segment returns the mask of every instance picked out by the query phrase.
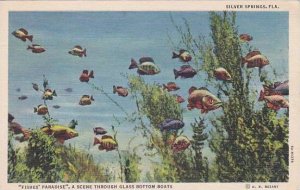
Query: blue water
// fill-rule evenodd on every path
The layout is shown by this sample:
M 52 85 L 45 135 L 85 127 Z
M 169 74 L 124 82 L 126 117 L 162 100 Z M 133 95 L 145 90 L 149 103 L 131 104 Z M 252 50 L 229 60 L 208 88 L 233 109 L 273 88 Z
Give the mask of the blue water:
M 33 107 L 43 103 L 41 99 L 41 94 L 33 90 L 31 83 L 38 83 L 41 87 L 44 74 L 49 81 L 50 87 L 56 90 L 58 96 L 48 102 L 50 114 L 62 124 L 68 124 L 70 120 L 77 119 L 79 124 L 76 129 L 79 133 L 79 137 L 66 141 L 79 148 L 89 151 L 101 162 L 110 162 L 117 156 L 115 151 L 107 153 L 98 151 L 96 147 L 91 146 L 94 137 L 92 128 L 99 126 L 106 128 L 109 134 L 112 134 L 111 125 L 116 125 L 113 115 L 122 120 L 121 125 L 117 127 L 120 150 L 126 150 L 130 138 L 136 136 L 136 145 L 140 140 L 139 134 L 133 131 L 134 126 L 130 123 L 123 121 L 125 114 L 105 96 L 87 84 L 79 82 L 79 77 L 83 69 L 94 70 L 95 78 L 89 81 L 102 88 L 129 113 L 136 110 L 135 105 L 130 96 L 124 98 L 112 93 L 112 85 L 128 86 L 127 80 L 119 73 L 136 74 L 136 70 L 128 70 L 131 58 L 138 59 L 143 56 L 151 56 L 162 71 L 159 75 L 151 76 L 143 76 L 148 83 L 157 82 L 161 84 L 174 80 L 173 68 L 178 68 L 182 65 L 179 61 L 171 59 L 173 49 L 169 37 L 177 44 L 180 39 L 171 20 L 171 15 L 177 24 L 183 25 L 183 17 L 189 22 L 194 36 L 201 35 L 210 36 L 209 19 L 209 12 L 11 12 L 9 16 L 9 33 L 21 27 L 26 28 L 34 37 L 33 42 L 41 45 L 46 48 L 46 52 L 39 54 L 34 54 L 26 49 L 30 42 L 23 42 L 9 34 L 9 112 L 15 116 L 17 122 L 28 128 L 39 128 L 43 123 L 42 117 L 33 113 Z M 254 39 L 251 43 L 252 47 L 257 47 L 270 61 L 270 65 L 263 68 L 270 73 L 274 68 L 279 74 L 278 81 L 288 79 L 288 12 L 239 12 L 237 18 L 239 33 L 250 33 Z M 206 74 L 201 72 L 193 79 L 177 79 L 176 82 L 181 88 L 177 93 L 188 99 L 188 88 L 193 85 L 198 87 L 207 86 L 204 81 Z M 192 132 L 189 123 L 199 116 L 199 110 L 184 111 L 184 120 L 185 124 L 184 133 L 191 138 Z M 87 49 L 87 57 L 80 58 L 67 53 L 75 44 Z M 78 106 L 79 99 L 84 94 L 93 95 L 95 100 L 90 106 Z M 221 113 L 219 109 L 203 117 L 210 118 Z M 252 82 L 253 86 L 261 87 L 260 81 L 256 77 Z M 204 154 L 209 157 L 213 156 L 206 146 Z M 17 99 L 22 95 L 27 95 L 28 99 L 21 101 Z M 65 88 L 72 88 L 73 92 L 65 92 Z M 52 108 L 53 105 L 61 105 L 59 109 Z M 207 126 L 207 132 L 211 130 L 211 126 Z M 186 102 L 181 106 L 186 108 Z M 256 69 L 253 74 L 258 74 Z M 21 91 L 17 92 L 18 87 Z

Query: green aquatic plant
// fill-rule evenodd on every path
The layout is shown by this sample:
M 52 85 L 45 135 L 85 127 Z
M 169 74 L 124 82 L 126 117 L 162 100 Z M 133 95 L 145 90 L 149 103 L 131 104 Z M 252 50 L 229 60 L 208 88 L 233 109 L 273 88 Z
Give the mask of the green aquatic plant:
M 232 12 L 225 12 L 221 13 L 211 12 L 210 15 L 211 41 L 203 37 L 194 37 L 191 33 L 190 26 L 185 22 L 186 29 L 177 26 L 177 30 L 181 36 L 180 45 L 184 47 L 193 54 L 194 60 L 194 64 L 197 66 L 201 65 L 200 71 L 207 74 L 206 82 L 217 90 L 219 96 L 222 96 L 223 102 L 223 114 L 209 121 L 214 128 L 210 131 L 209 146 L 215 155 L 215 160 L 212 164 L 212 171 L 217 172 L 212 175 L 214 180 L 224 182 L 257 182 L 261 181 L 266 182 L 283 182 L 288 180 L 288 111 L 279 113 L 266 107 L 260 108 L 256 106 L 257 98 L 257 90 L 251 89 L 250 80 L 257 80 L 265 84 L 272 83 L 269 76 L 277 72 L 269 73 L 259 68 L 258 76 L 251 70 L 243 67 L 242 62 L 243 55 L 253 50 L 247 43 L 240 42 L 236 22 L 236 13 Z M 232 76 L 231 83 L 215 81 L 213 74 L 214 69 L 221 66 L 226 69 Z
M 139 182 L 141 179 L 141 168 L 140 170 L 141 160 L 142 158 L 138 155 L 137 150 L 138 146 L 132 149 L 131 150 L 130 144 L 134 138 L 129 141 L 127 151 L 124 152 L 123 155 L 125 163 L 124 168 L 124 170 L 125 182 L 129 182 L 130 183 L 135 182 Z
M 25 162 L 27 166 L 34 175 L 31 182 L 56 182 L 61 179 L 60 172 L 61 168 L 59 162 L 60 164 L 60 158 L 58 157 L 57 150 L 55 146 L 56 140 L 55 138 L 47 135 L 40 130 L 33 130 L 30 137 L 28 142 L 28 146 L 26 149 L 26 162 Z
M 182 120 L 182 115 L 183 111 L 180 106 L 176 101 L 174 97 L 157 84 L 147 84 L 141 77 L 130 75 L 128 78 L 129 85 L 132 96 L 136 103 L 137 110 L 134 121 L 138 122 L 136 123 L 136 129 L 140 131 L 144 137 L 148 139 L 146 143 L 146 147 L 148 152 L 147 155 L 154 159 L 159 161 L 153 161 L 153 166 L 154 170 L 152 179 L 158 182 L 177 182 L 179 179 L 174 155 L 169 142 L 169 138 L 173 135 L 177 135 L 178 131 L 172 132 L 165 131 L 161 131 L 158 126 L 166 119 L 177 119 Z
M 12 137 L 13 139 L 13 135 L 10 131 L 8 141 L 8 182 L 13 182 L 16 177 L 16 166 L 18 161 L 17 157 L 17 153 L 18 153 L 13 144 Z
M 110 177 L 105 175 L 105 168 L 103 165 L 96 163 L 92 155 L 76 148 L 75 146 L 70 145 L 68 146 L 63 146 L 57 147 L 58 149 L 58 154 L 61 159 L 61 165 L 63 166 L 63 170 L 61 171 L 62 175 L 62 181 L 71 183 L 74 182 L 108 182 L 107 178 Z

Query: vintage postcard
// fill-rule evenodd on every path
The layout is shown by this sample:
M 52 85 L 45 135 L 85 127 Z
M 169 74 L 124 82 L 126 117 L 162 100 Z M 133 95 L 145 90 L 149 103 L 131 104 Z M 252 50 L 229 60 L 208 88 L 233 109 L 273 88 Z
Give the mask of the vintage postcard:
M 2 130 L 1 135 L 1 150 L 0 190 L 102 190 L 107 189 L 130 190 L 194 190 L 198 189 L 247 190 L 300 190 L 300 130 L 299 125 L 300 102 L 299 68 L 300 52 L 300 1 L 99 1 L 0 1 L 1 50 L 0 79 L 2 101 L 0 101 Z

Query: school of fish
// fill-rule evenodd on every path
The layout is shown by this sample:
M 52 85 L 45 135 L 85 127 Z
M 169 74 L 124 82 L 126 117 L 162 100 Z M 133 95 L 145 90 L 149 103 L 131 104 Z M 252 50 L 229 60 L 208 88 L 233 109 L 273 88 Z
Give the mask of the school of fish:
M 223 101 L 205 87 L 196 88 L 198 87 L 191 86 L 188 91 L 187 106 L 188 110 L 198 109 L 203 114 L 223 107 Z M 283 82 L 276 82 L 273 84 L 263 85 L 263 90 L 260 92 L 258 101 L 265 101 L 268 108 L 277 111 L 281 108 L 289 108 L 289 101 L 283 96 L 289 96 L 289 91 L 288 80 Z M 156 127 L 163 133 L 171 133 L 168 143 L 175 153 L 183 151 L 189 147 L 191 143 L 189 139 L 184 135 L 176 136 L 176 131 L 181 130 L 185 125 L 182 119 L 174 118 L 166 118 Z M 194 69 L 189 63 L 194 59 L 192 55 L 188 50 L 180 49 L 176 52 L 172 52 L 172 59 L 178 59 L 182 64 L 179 69 L 173 69 L 175 80 L 180 77 L 182 79 L 191 79 L 199 73 L 199 70 Z M 80 135 L 75 130 L 75 126 L 79 124 L 73 119 L 69 125 L 53 125 L 44 126 L 40 129 L 47 134 L 55 137 L 58 142 L 62 143 L 66 140 L 74 138 Z M 128 69 L 137 69 L 137 75 L 155 75 L 160 74 L 161 70 L 152 57 L 143 56 L 137 61 L 132 58 Z M 98 127 L 93 128 L 94 135 L 94 145 L 98 145 L 100 151 L 104 150 L 109 151 L 115 150 L 119 147 L 115 138 L 107 134 L 106 128 Z M 241 66 L 246 66 L 247 69 L 256 68 L 261 69 L 270 64 L 269 59 L 258 50 L 249 51 L 244 57 L 241 57 Z M 30 135 L 30 130 L 23 127 L 18 123 L 13 121 L 14 117 L 9 113 L 8 118 L 9 130 L 16 135 L 22 134 L 24 136 L 15 138 L 21 142 L 29 139 Z M 226 69 L 226 64 L 225 64 L 211 71 L 216 80 L 230 83 L 234 78 L 230 75 L 230 70 Z M 53 100 L 53 97 L 57 96 L 56 91 L 50 88 L 47 81 L 43 83 L 44 89 L 42 91 L 36 83 L 32 83 L 32 86 L 35 91 L 42 93 L 42 98 L 44 101 L 49 100 Z M 12 32 L 13 35 L 24 42 L 28 41 L 33 42 L 33 37 L 26 29 L 21 28 Z M 67 52 L 71 55 L 81 57 L 87 57 L 87 49 L 79 45 L 76 45 Z M 95 78 L 94 71 L 84 69 L 79 76 L 79 81 L 86 83 Z M 175 91 L 180 91 L 180 87 L 174 82 L 170 81 L 162 85 L 162 90 L 166 90 L 169 94 Z M 122 86 L 113 85 L 113 94 L 123 97 L 127 97 L 129 93 L 127 88 Z M 94 100 L 93 95 L 82 95 L 79 101 L 79 106 L 84 106 L 91 105 Z M 36 44 L 27 45 L 27 50 L 37 54 L 43 53 L 47 50 L 40 45 Z M 48 106 L 44 103 L 34 107 L 34 113 L 41 115 L 49 114 Z M 241 43 L 248 43 L 254 39 L 250 34 L 241 34 L 239 37 Z M 178 104 L 185 102 L 185 98 L 177 94 L 172 94 Z M 28 98 L 25 94 L 18 97 L 19 100 L 25 100 Z M 72 88 L 65 88 L 65 92 L 72 93 Z M 60 105 L 54 105 L 53 108 L 58 109 Z M 18 92 L 22 91 L 19 88 Z

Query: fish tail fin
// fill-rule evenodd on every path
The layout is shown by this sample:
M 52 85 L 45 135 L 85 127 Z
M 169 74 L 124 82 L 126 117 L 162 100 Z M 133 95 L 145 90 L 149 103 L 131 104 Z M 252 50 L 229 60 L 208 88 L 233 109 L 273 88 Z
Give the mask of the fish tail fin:
M 115 85 L 113 85 L 113 93 L 115 94 L 117 91 L 117 89 Z
M 92 69 L 89 74 L 89 78 L 94 78 L 94 71 Z
M 35 106 L 34 108 L 34 113 L 38 112 L 37 111 L 37 108 Z
M 94 127 L 93 130 L 94 134 L 96 134 L 96 129 Z
M 131 65 L 130 63 L 129 69 L 133 69 L 138 67 L 138 65 L 136 61 L 132 58 L 131 61 Z
M 180 57 L 179 56 L 177 53 L 173 52 L 172 59 Z
M 86 47 L 83 51 L 83 55 L 86 57 L 87 56 L 86 51 Z
M 98 138 L 94 137 L 94 141 L 93 146 L 97 145 L 95 144 L 100 144 L 100 140 Z
M 179 72 L 175 69 L 173 69 L 174 75 L 175 75 L 175 79 L 177 79 L 179 75 Z
M 29 35 L 28 37 L 27 35 L 27 38 L 31 43 L 33 39 L 33 35 Z
M 265 97 L 264 91 L 262 90 L 261 89 L 260 94 L 258 101 L 263 101 Z
M 91 101 L 94 101 L 94 99 L 92 95 L 91 96 Z
M 55 90 L 54 90 L 52 94 L 53 96 L 57 96 L 57 94 Z
M 29 45 L 28 44 L 27 50 L 32 49 L 33 49 L 33 47 Z

